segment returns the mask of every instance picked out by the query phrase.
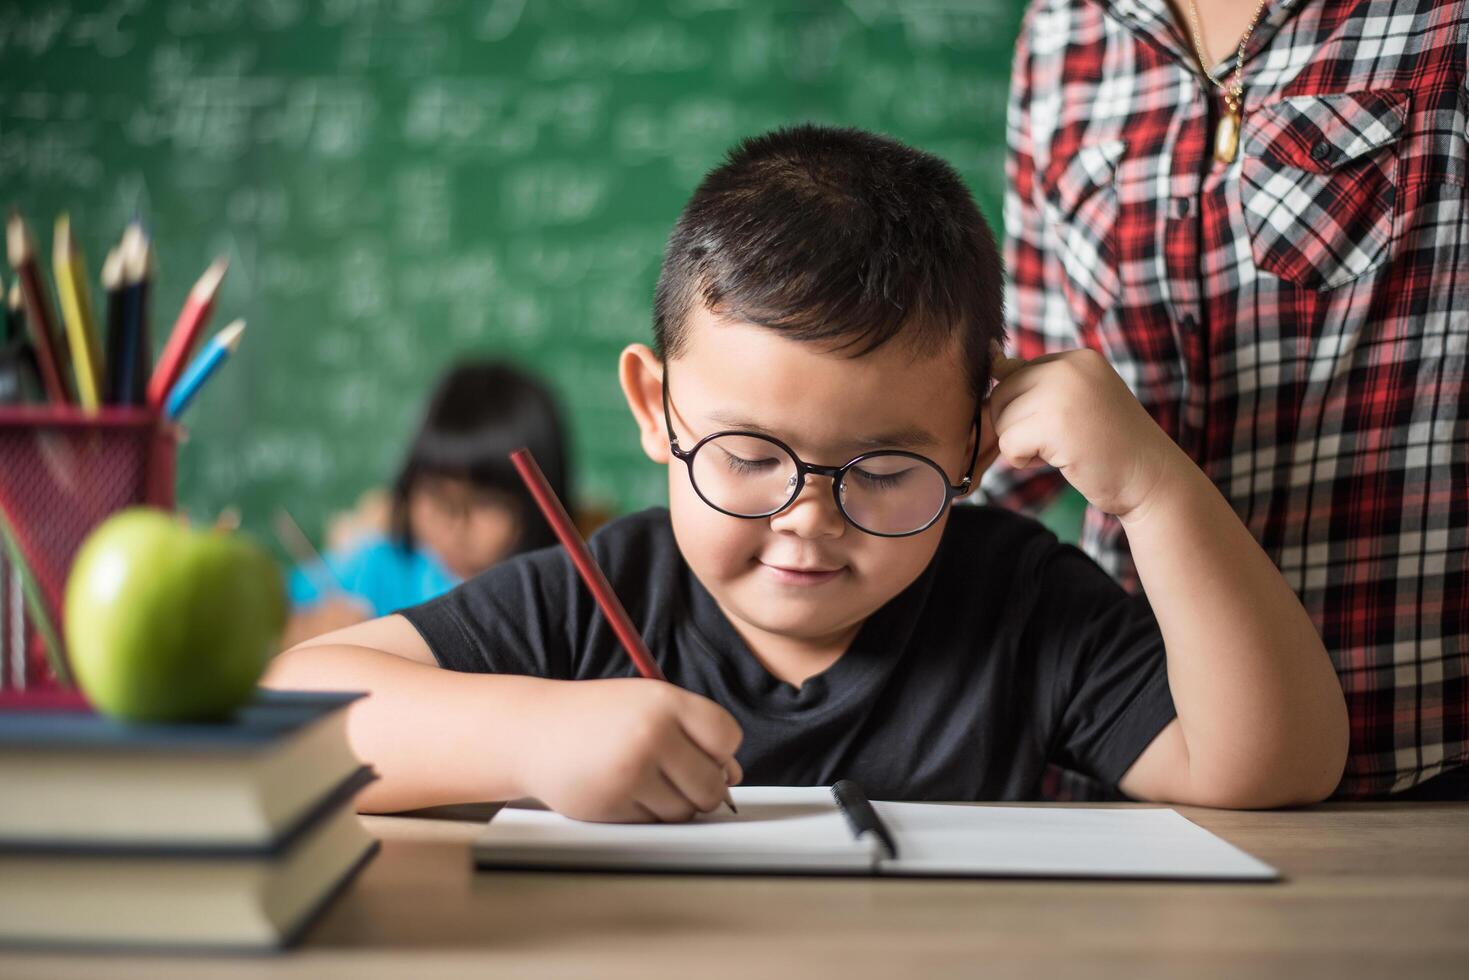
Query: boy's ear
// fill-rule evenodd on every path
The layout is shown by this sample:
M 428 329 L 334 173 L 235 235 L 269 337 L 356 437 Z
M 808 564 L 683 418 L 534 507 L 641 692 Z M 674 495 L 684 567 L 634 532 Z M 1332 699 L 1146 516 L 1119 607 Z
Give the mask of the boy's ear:
M 665 419 L 662 408 L 663 365 L 657 356 L 646 344 L 628 345 L 621 353 L 619 360 L 619 380 L 629 407 L 639 428 L 641 445 L 646 455 L 655 463 L 666 464 L 670 458 L 668 437 L 665 431 Z
M 989 400 L 983 402 L 979 416 L 978 434 L 979 446 L 975 465 L 971 475 L 973 487 L 977 488 L 981 478 L 997 459 L 1000 453 L 997 437 L 991 420 Z

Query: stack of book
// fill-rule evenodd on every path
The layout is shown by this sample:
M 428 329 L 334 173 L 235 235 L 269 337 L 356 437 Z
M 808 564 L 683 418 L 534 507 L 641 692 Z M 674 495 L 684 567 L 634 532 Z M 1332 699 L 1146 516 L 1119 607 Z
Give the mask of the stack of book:
M 363 829 L 353 807 L 354 795 L 375 776 L 349 750 L 345 709 L 359 694 L 260 690 L 255 699 L 223 724 L 125 725 L 85 711 L 0 710 L 0 942 L 64 946 L 93 945 L 267 949 L 287 946 L 370 858 L 378 845 Z

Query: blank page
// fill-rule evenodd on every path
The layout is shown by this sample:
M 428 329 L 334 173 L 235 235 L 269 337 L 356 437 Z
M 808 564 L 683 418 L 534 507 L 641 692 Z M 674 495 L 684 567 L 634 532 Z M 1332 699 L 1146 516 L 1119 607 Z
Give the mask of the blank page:
M 882 874 L 1091 878 L 1158 878 L 1274 880 L 1278 872 L 1168 808 L 1052 808 L 877 802 L 872 804 L 898 843 L 898 859 L 881 861 Z
M 683 824 L 613 824 L 576 821 L 545 810 L 503 809 L 490 821 L 474 845 L 475 860 L 481 867 L 698 871 L 703 870 L 771 873 L 852 872 L 871 874 L 878 853 L 875 841 L 855 838 L 828 787 L 735 787 L 731 792 L 740 813 L 732 816 L 726 807 Z

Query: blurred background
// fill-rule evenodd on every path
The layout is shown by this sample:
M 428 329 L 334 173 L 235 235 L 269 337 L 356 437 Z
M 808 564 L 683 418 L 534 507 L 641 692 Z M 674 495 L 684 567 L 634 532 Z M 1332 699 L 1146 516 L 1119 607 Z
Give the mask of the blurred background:
M 625 343 L 649 339 L 651 296 L 665 237 L 694 184 L 739 138 L 805 120 L 873 128 L 944 156 L 961 172 L 1000 233 L 1006 86 L 1023 0 L 583 0 L 576 2 L 417 0 L 123 0 L 83 3 L 0 3 L 0 196 L 43 230 L 65 209 L 95 270 L 127 220 L 141 216 L 156 248 L 153 343 L 160 347 L 187 290 L 215 254 L 231 260 L 214 322 L 244 316 L 250 329 L 238 355 L 191 408 L 179 461 L 179 505 L 198 521 L 237 506 L 247 529 L 269 543 L 271 513 L 285 505 L 316 541 L 333 515 L 392 478 L 436 376 L 464 355 L 502 357 L 541 375 L 561 402 L 569 431 L 576 507 L 591 514 L 618 514 L 664 501 L 664 475 L 643 458 L 616 382 L 615 357 Z

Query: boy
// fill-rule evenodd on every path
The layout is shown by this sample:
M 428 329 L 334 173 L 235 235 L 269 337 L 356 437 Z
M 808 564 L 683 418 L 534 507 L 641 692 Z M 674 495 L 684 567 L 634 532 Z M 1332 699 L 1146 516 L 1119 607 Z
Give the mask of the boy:
M 1080 350 L 1024 364 L 996 355 L 1001 326 L 999 263 L 991 235 L 956 172 L 935 158 L 874 134 L 805 126 L 746 141 L 699 186 L 672 233 L 655 297 L 655 351 L 637 343 L 622 352 L 619 375 L 648 457 L 669 467 L 670 506 L 617 520 L 592 538 L 592 548 L 672 684 L 638 679 L 562 550 L 545 550 L 502 564 L 436 601 L 320 638 L 281 655 L 268 684 L 371 690 L 349 722 L 356 750 L 383 775 L 359 800 L 370 811 L 529 796 L 577 819 L 678 821 L 717 807 L 727 783 L 824 784 L 848 776 L 882 799 L 1017 799 L 1033 795 L 1045 763 L 1055 760 L 1147 800 L 1259 808 L 1322 799 L 1341 777 L 1347 730 L 1343 697 L 1321 644 L 1297 599 L 1211 484 L 1164 435 L 1100 357 Z M 996 457 L 1055 466 L 1093 503 L 1125 522 L 1152 607 L 1127 595 L 1089 560 L 1025 518 L 992 508 L 950 506 Z

